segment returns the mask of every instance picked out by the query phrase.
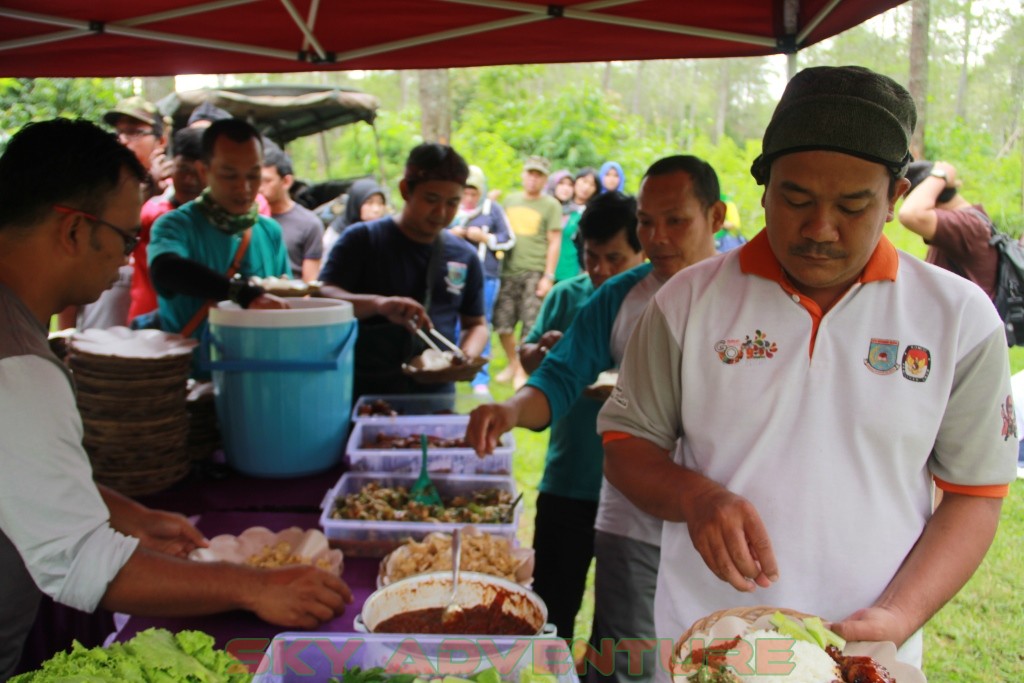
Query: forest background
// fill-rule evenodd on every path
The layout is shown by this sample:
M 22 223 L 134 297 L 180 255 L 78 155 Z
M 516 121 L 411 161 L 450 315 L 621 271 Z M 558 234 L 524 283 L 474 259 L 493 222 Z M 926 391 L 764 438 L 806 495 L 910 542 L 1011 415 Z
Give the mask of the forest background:
M 220 75 L 212 79 L 221 85 L 284 83 L 353 87 L 375 94 L 382 103 L 374 129 L 359 123 L 295 141 L 288 146 L 299 178 L 309 182 L 374 175 L 388 183 L 392 204 L 401 204 L 396 188 L 408 150 L 424 139 L 447 141 L 486 173 L 490 187 L 510 191 L 518 188 L 522 159 L 534 153 L 550 158 L 553 169 L 577 170 L 612 160 L 623 164 L 627 191 L 635 193 L 642 173 L 656 159 L 673 153 L 692 153 L 709 161 L 718 171 L 724 193 L 737 203 L 748 238 L 761 228 L 760 191 L 748 171 L 760 148 L 760 138 L 787 77 L 785 57 L 505 66 L 442 70 Z M 859 64 L 887 74 L 909 87 L 923 107 L 918 130 L 925 158 L 946 160 L 957 166 L 967 199 L 983 203 L 999 227 L 1018 236 L 1024 229 L 1024 17 L 1021 0 L 913 0 L 795 56 L 798 68 L 817 65 Z M 0 142 L 29 121 L 70 114 L 96 120 L 121 97 L 139 93 L 154 101 L 174 88 L 173 79 L 0 79 Z

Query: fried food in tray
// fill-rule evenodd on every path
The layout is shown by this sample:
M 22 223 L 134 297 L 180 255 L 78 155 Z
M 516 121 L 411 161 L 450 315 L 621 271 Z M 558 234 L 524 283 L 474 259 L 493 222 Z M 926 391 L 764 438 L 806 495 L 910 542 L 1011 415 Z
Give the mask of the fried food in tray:
M 513 581 L 528 588 L 533 583 L 534 553 L 532 548 L 515 548 L 507 537 L 494 536 L 469 525 L 461 528 L 462 540 L 460 566 L 462 570 L 483 573 Z M 378 588 L 416 574 L 451 570 L 451 535 L 446 533 L 431 533 L 421 541 L 411 541 L 399 547 L 382 560 L 378 579 Z
M 416 433 L 405 436 L 382 433 L 377 434 L 375 438 L 366 440 L 362 447 L 368 449 L 419 449 L 421 445 L 421 435 Z M 450 438 L 426 434 L 428 447 L 449 449 L 454 448 L 469 448 L 470 444 L 466 440 L 464 436 Z
M 457 523 L 485 523 L 500 524 L 512 519 L 512 496 L 510 492 L 492 488 L 478 490 L 466 495 L 459 495 L 445 499 L 442 506 L 427 505 L 414 501 L 405 487 L 399 486 L 392 488 L 382 486 L 375 482 L 370 482 L 358 492 L 345 495 L 335 500 L 331 513 L 331 518 L 352 520 Z
M 415 381 L 422 384 L 441 384 L 462 381 L 471 381 L 489 359 L 485 357 L 463 359 L 449 351 L 438 351 L 434 349 L 428 349 L 420 355 L 415 357 L 402 366 L 403 373 L 410 377 Z

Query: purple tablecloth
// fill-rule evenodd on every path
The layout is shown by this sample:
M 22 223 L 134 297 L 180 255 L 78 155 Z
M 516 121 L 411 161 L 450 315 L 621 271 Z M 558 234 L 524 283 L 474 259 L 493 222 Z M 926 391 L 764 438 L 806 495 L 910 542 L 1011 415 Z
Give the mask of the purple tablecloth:
M 341 464 L 319 474 L 293 478 L 260 478 L 245 475 L 226 467 L 210 466 L 197 469 L 185 479 L 162 492 L 136 498 L 143 504 L 151 508 L 179 512 L 188 516 L 217 511 L 306 512 L 315 513 L 328 490 L 338 482 L 344 469 Z
M 131 617 L 117 635 L 117 641 L 124 642 L 140 631 L 152 627 L 165 628 L 173 632 L 190 629 L 201 630 L 213 636 L 219 648 L 226 648 L 233 639 L 266 639 L 268 643 L 277 633 L 296 630 L 268 624 L 249 612 L 236 611 L 212 616 L 181 618 L 155 618 Z M 295 525 L 305 529 L 318 527 L 318 515 L 306 513 L 268 512 L 210 512 L 200 516 L 196 526 L 209 538 L 221 534 L 237 534 L 252 526 L 263 526 L 273 531 L 278 531 Z M 353 591 L 353 601 L 342 615 L 321 625 L 316 632 L 353 632 L 353 618 L 359 614 L 365 601 L 374 590 L 380 560 L 363 558 L 345 558 L 342 577 Z

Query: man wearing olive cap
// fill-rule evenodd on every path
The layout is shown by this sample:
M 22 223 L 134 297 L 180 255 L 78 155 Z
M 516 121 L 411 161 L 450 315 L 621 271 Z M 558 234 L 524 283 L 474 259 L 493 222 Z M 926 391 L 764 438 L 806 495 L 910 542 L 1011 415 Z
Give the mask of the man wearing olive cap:
M 695 620 L 718 609 L 768 604 L 820 615 L 848 639 L 894 641 L 906 662 L 921 663 L 921 626 L 960 589 L 980 563 L 995 533 L 1002 499 L 1015 475 L 1016 431 L 1004 335 L 999 317 L 982 291 L 950 273 L 898 252 L 881 232 L 907 188 L 908 143 L 917 117 L 909 93 L 890 79 L 859 67 L 818 67 L 799 72 L 788 85 L 764 135 L 763 151 L 751 170 L 764 189 L 765 229 L 741 248 L 683 270 L 660 289 L 635 329 L 622 362 L 619 383 L 600 415 L 607 479 L 643 510 L 665 519 L 655 609 L 657 637 L 676 640 Z M 679 462 L 669 457 L 677 438 L 683 446 Z M 933 513 L 933 484 L 945 492 Z

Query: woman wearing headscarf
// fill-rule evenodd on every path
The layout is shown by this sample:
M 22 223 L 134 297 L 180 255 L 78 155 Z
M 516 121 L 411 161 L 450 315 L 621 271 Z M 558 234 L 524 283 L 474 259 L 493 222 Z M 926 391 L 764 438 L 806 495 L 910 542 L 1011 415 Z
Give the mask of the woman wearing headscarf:
M 598 175 L 601 185 L 600 192 L 603 193 L 610 191 L 615 191 L 624 192 L 625 180 L 625 176 L 621 165 L 618 162 L 610 161 L 604 163 L 601 167 Z
M 323 239 L 323 255 L 328 255 L 336 240 L 347 227 L 356 223 L 375 220 L 382 217 L 386 211 L 386 196 L 382 187 L 373 178 L 362 178 L 354 182 L 349 188 L 344 213 L 337 217 L 325 231 Z

